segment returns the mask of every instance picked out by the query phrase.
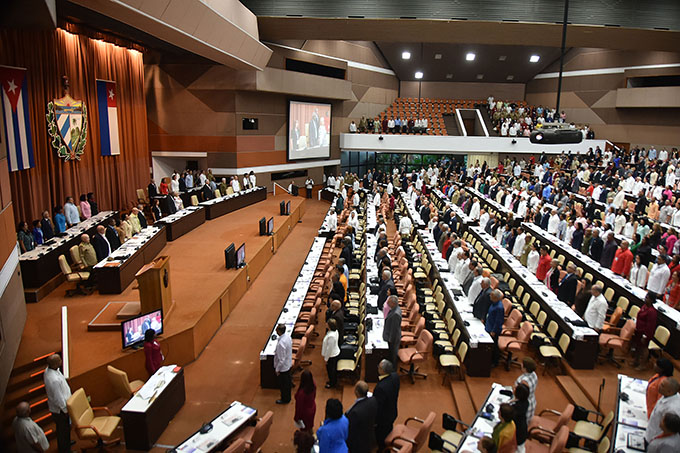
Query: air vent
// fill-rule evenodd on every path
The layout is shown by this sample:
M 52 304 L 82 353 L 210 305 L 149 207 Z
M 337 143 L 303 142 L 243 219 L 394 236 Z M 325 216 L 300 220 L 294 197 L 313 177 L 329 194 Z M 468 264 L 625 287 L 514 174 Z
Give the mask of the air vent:
M 344 69 L 303 61 L 287 58 L 285 64 L 285 68 L 286 70 L 315 75 L 345 80 L 345 71 Z

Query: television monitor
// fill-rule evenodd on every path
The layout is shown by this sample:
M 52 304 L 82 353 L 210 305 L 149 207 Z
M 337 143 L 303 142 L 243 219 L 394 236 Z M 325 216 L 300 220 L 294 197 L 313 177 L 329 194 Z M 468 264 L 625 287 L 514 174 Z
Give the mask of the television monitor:
M 330 158 L 331 114 L 331 104 L 319 102 L 306 102 L 295 100 L 289 100 L 288 119 L 288 161 L 315 158 L 326 159 Z
M 274 226 L 274 220 L 272 216 L 268 221 L 267 226 L 267 233 L 268 235 L 272 235 L 273 234 Z
M 262 236 L 266 235 L 268 234 L 266 222 L 266 218 L 264 217 L 262 217 L 259 221 L 259 235 Z
M 163 321 L 162 308 L 148 313 L 143 314 L 121 322 L 121 327 L 122 343 L 123 349 L 129 348 L 143 343 L 145 332 L 150 328 L 154 329 L 157 335 L 163 334 Z
M 239 268 L 245 266 L 246 255 L 245 254 L 245 243 L 243 243 L 238 249 L 236 252 L 236 267 Z
M 292 202 L 288 201 L 286 203 L 286 215 L 290 215 L 290 203 Z
M 225 267 L 228 269 L 235 268 L 236 266 L 236 255 L 234 243 L 231 243 L 225 250 Z
M 280 215 L 282 216 L 286 215 L 286 206 L 285 201 L 281 201 L 280 204 Z

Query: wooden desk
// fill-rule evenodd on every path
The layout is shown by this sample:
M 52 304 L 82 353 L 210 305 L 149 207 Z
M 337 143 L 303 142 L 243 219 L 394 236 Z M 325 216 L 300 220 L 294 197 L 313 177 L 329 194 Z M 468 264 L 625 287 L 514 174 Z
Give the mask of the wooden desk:
M 183 405 L 185 401 L 185 384 L 183 367 L 178 373 L 173 372 L 174 364 L 160 368 L 128 402 L 120 412 L 125 436 L 126 446 L 129 449 L 146 451 L 151 449 L 171 420 Z
M 631 434 L 637 436 L 645 437 L 648 420 L 646 405 L 646 396 L 647 382 L 624 375 L 618 375 L 616 407 L 614 414 L 612 441 L 612 451 L 630 453 L 637 453 L 637 451 L 627 447 L 628 436 Z M 621 393 L 627 394 L 626 402 L 621 399 Z
M 136 248 L 133 254 L 123 261 L 117 266 L 107 266 L 107 264 L 115 262 L 116 253 L 124 253 L 123 249 L 127 243 L 124 244 L 109 257 L 114 259 L 112 261 L 106 259 L 96 265 L 94 269 L 96 273 L 96 280 L 98 289 L 101 294 L 120 294 L 128 285 L 134 281 L 136 273 L 146 264 L 152 261 L 163 248 L 167 244 L 166 235 L 164 226 L 158 227 L 148 227 L 156 230 L 151 237 Z M 128 241 L 135 241 L 134 237 Z
M 166 237 L 167 241 L 172 241 L 191 231 L 205 222 L 205 209 L 201 207 L 194 207 L 192 206 L 184 210 L 163 218 L 153 225 L 164 225 L 166 228 Z
M 234 196 L 228 196 L 222 197 L 218 202 L 210 201 L 200 203 L 206 210 L 206 219 L 211 220 L 226 214 L 266 199 L 267 191 L 265 187 L 257 187 L 256 189 L 246 193 L 242 192 Z

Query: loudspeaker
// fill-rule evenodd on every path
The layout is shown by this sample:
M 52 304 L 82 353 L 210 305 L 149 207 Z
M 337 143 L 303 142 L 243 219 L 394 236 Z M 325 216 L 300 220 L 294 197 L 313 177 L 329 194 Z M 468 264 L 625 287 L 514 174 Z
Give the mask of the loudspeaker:
M 572 129 L 544 129 L 546 130 L 535 131 L 530 134 L 530 142 L 536 144 L 577 144 L 581 142 L 583 138 L 583 136 L 580 130 Z

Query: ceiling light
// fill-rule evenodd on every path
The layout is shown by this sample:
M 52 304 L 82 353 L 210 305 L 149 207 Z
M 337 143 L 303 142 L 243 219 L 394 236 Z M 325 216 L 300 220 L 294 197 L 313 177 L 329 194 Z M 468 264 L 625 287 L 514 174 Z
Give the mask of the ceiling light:
M 484 78 L 484 74 L 477 74 L 476 78 L 478 79 L 476 80 L 482 80 Z
M 514 79 L 514 75 L 508 75 L 506 78 L 506 80 L 511 81 Z
M 506 61 L 507 56 L 503 55 L 502 55 L 500 56 L 499 56 L 498 60 L 501 61 Z
M 434 59 L 437 60 L 441 60 L 442 58 L 442 54 L 440 53 L 438 53 L 434 55 Z
M 469 61 L 474 61 L 476 57 L 476 54 L 471 52 L 466 54 L 466 60 Z
M 418 70 L 415 74 L 415 78 L 418 79 L 422 79 L 423 77 L 423 72 L 419 71 Z
M 453 74 L 449 73 L 450 74 L 446 74 L 446 78 L 448 79 L 452 79 L 453 78 Z
M 407 51 L 403 51 L 402 54 L 402 59 L 407 60 L 409 60 L 411 57 L 411 53 Z
M 540 56 L 538 55 L 531 55 L 530 60 L 528 60 L 532 63 L 535 63 L 539 61 L 540 60 Z

